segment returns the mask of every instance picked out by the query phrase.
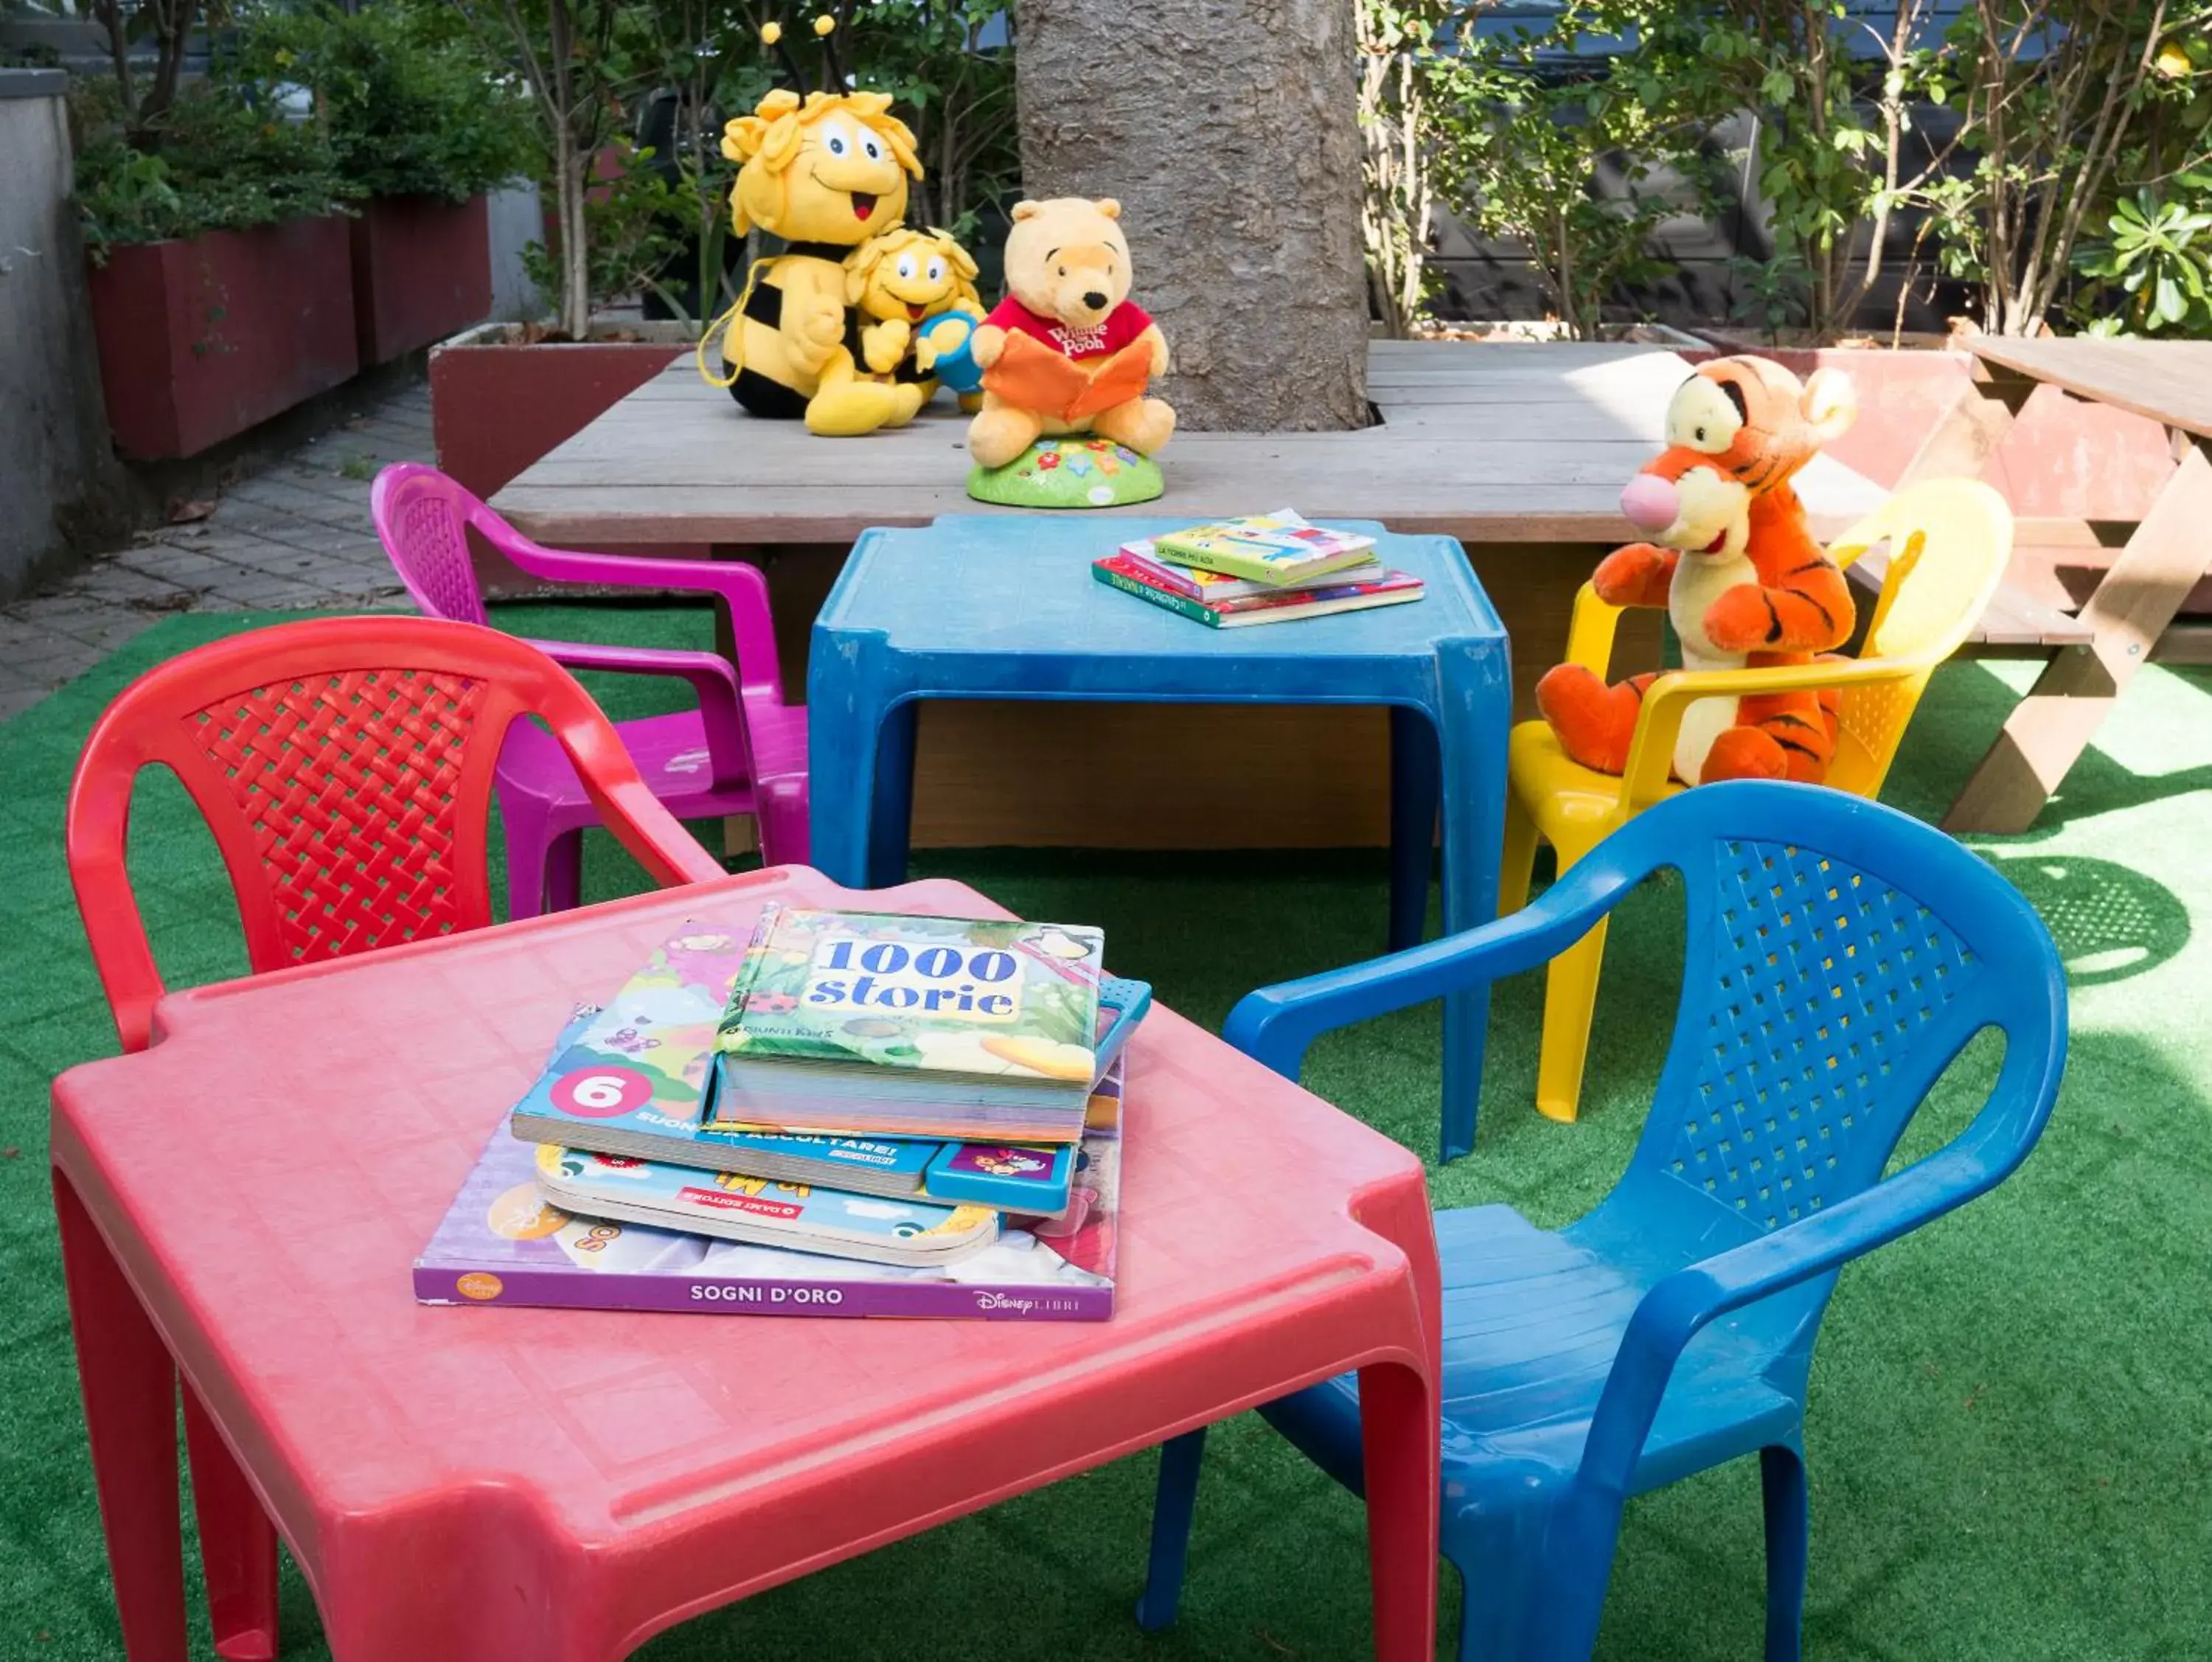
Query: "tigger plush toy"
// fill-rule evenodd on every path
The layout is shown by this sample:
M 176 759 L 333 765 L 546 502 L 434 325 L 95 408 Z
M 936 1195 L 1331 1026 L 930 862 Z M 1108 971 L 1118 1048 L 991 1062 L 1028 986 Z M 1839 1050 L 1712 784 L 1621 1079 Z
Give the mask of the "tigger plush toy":
M 1666 421 L 1667 448 L 1623 490 L 1622 514 L 1651 539 L 1618 548 L 1598 566 L 1592 582 L 1599 598 L 1618 606 L 1665 607 L 1680 642 L 1684 669 L 1694 671 L 1804 663 L 1844 643 L 1853 630 L 1854 610 L 1846 579 L 1813 538 L 1790 481 L 1824 444 L 1844 433 L 1857 412 L 1850 380 L 1837 370 L 1819 370 L 1806 383 L 1770 360 L 1735 356 L 1702 364 L 1672 398 Z M 1690 785 L 1738 777 L 1824 781 L 1837 734 L 1832 700 L 1808 692 L 1698 701 L 1685 713 L 1673 759 L 1674 776 Z M 1584 766 L 1616 776 L 1623 771 L 1650 674 L 1610 685 L 1580 664 L 1552 668 L 1536 686 L 1538 707 L 1569 756 Z

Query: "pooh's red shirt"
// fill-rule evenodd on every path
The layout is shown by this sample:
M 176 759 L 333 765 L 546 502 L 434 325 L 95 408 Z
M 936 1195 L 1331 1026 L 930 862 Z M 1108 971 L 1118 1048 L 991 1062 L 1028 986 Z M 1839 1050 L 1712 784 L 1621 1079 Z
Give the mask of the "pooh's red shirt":
M 1132 301 L 1123 301 L 1097 326 L 1087 328 L 1071 326 L 1056 319 L 1035 313 L 1010 295 L 995 307 L 985 320 L 987 325 L 1025 334 L 1072 358 L 1085 359 L 1112 356 L 1130 344 L 1153 324 L 1150 315 Z

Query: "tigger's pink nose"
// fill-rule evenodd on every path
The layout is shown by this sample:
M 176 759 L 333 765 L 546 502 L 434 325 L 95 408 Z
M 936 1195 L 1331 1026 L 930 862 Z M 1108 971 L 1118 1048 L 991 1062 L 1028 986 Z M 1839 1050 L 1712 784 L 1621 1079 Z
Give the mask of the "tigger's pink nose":
M 1646 533 L 1658 533 L 1674 523 L 1679 513 L 1679 496 L 1674 483 L 1650 473 L 1638 473 L 1626 484 L 1620 499 L 1621 513 L 1631 523 Z

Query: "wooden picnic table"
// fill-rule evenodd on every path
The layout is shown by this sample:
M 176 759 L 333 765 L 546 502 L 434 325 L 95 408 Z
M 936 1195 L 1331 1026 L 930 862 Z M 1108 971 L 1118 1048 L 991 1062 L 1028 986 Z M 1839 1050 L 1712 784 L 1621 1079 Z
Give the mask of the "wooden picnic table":
M 2148 512 L 2111 557 L 2100 580 L 2072 620 L 2070 637 L 2035 642 L 2054 655 L 1946 815 L 1946 830 L 2016 833 L 2027 829 L 2097 733 L 2128 680 L 2165 644 L 2172 655 L 2194 657 L 2172 627 L 2199 581 L 2212 570 L 2212 343 L 1976 337 L 1964 343 L 1978 359 L 1974 378 L 1924 442 L 1900 480 L 1978 473 L 2037 387 L 2048 382 L 2072 398 L 2108 404 L 2157 422 L 2166 428 L 2178 466 Z
M 1563 653 L 1575 593 L 1606 551 L 1637 534 L 1618 512 L 1620 488 L 1662 446 L 1664 409 L 1692 366 L 1671 350 L 1644 344 L 1376 342 L 1370 346 L 1370 393 L 1381 424 L 1352 433 L 1179 433 L 1162 455 L 1166 496 L 1130 510 L 1097 510 L 1101 553 L 1111 551 L 1116 513 L 1203 518 L 1294 506 L 1315 520 L 1371 519 L 1400 531 L 1459 539 L 1516 644 L 1511 671 L 1522 714 L 1534 679 Z M 1121 847 L 1373 846 L 1388 843 L 1387 740 L 1381 712 L 1352 709 L 1218 708 L 1200 722 L 1170 721 L 1133 706 L 941 705 L 925 712 L 917 769 L 913 839 L 920 847 L 998 843 Z M 924 526 L 942 514 L 995 511 L 966 497 L 965 422 L 945 395 L 910 427 L 858 440 L 822 440 L 795 423 L 749 418 L 684 358 L 616 405 L 500 490 L 491 504 L 529 534 L 552 545 L 750 558 L 767 573 L 792 697 L 802 697 L 809 627 L 859 533 L 871 527 Z M 1800 484 L 1817 531 L 1838 533 L 1882 500 L 1882 489 L 1838 463 L 1817 459 Z M 1658 667 L 1660 629 L 1655 612 L 1623 628 L 1616 672 Z

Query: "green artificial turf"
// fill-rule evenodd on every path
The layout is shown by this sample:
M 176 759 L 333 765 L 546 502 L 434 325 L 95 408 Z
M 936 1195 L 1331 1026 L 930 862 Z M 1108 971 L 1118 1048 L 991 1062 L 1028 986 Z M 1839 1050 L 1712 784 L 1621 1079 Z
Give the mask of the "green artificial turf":
M 2207 953 L 2191 925 L 2212 900 L 2203 827 L 2212 802 L 2211 680 L 2148 669 L 2033 835 L 1979 844 L 2051 919 L 2074 976 L 2073 1052 L 2063 1098 L 2039 1150 L 2014 1179 L 1959 1215 L 1856 1266 L 1841 1282 L 1814 1370 L 1808 1430 L 1815 1524 L 1806 1649 L 1819 1662 L 2197 1658 L 2212 1654 L 2212 1423 L 2204 1261 L 2212 1231 L 2212 1031 L 2204 1020 Z M 654 1662 L 763 1655 L 870 1662 L 935 1658 L 1349 1659 L 1368 1646 L 1361 1509 L 1248 1415 L 1211 1440 L 1182 1622 L 1153 1640 L 1133 1629 L 1155 1461 L 1146 1454 L 992 1509 L 678 1629 L 646 1647 Z M 47 1082 L 56 1070 L 114 1048 L 70 898 L 61 851 L 62 807 L 74 756 L 98 709 L 136 671 L 246 619 L 167 619 L 94 673 L 0 729 L 0 1239 L 9 1269 L 11 1331 L 0 1353 L 0 1658 L 120 1656 L 82 1434 L 44 1164 Z M 1019 911 L 1102 923 L 1119 971 L 1150 979 L 1167 1002 L 1212 1025 L 1251 986 L 1365 958 L 1380 947 L 1386 886 L 1376 854 L 1194 856 L 976 850 L 921 855 L 915 874 L 959 877 Z M 1477 1151 L 1431 1178 L 1438 1207 L 1506 1199 L 1546 1223 L 1565 1222 L 1604 1191 L 1626 1156 L 1666 1042 L 1680 953 L 1679 901 L 1656 883 L 1615 923 L 1581 1122 L 1554 1125 L 1530 1108 L 1539 995 L 1533 977 L 1499 988 Z M 1759 1655 L 1763 1568 L 1756 1469 L 1742 1463 L 1638 1501 L 1629 1509 L 1598 1653 L 1615 1662 Z M 166 971 L 179 983 L 244 968 L 211 844 L 175 785 L 156 776 L 139 791 L 132 869 Z M 1324 1040 L 1307 1072 L 1313 1089 L 1433 1158 L 1437 1021 L 1423 1009 Z M 1887 794 L 1912 813 L 1936 813 L 2000 723 L 2023 671 L 1960 664 L 1937 678 Z M 518 633 L 705 643 L 699 612 L 510 610 L 501 620 Z M 1989 1056 L 1970 1052 L 1910 1138 L 1915 1151 L 1964 1122 Z M 324 1656 L 312 1600 L 287 1567 L 284 1657 Z M 595 833 L 586 870 L 592 898 L 641 885 L 637 870 Z M 635 680 L 596 684 L 617 715 L 647 714 L 663 691 Z M 1441 1648 L 1455 1634 L 1459 1590 L 1447 1574 Z

